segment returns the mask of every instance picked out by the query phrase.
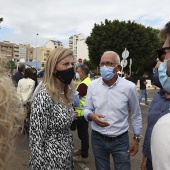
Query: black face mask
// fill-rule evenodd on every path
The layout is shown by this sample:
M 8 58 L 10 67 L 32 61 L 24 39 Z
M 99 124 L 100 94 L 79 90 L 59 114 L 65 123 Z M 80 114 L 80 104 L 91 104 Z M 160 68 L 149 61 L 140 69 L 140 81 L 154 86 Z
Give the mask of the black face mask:
M 65 84 L 70 84 L 75 75 L 74 68 L 72 67 L 66 70 L 60 71 L 56 71 L 58 72 L 54 75 Z

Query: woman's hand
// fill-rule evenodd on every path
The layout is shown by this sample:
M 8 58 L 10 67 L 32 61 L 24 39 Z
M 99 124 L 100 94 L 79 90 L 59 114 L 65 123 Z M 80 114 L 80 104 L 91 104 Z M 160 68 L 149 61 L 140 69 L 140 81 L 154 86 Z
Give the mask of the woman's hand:
M 74 120 L 77 120 L 78 118 L 78 112 L 76 111 L 74 111 Z

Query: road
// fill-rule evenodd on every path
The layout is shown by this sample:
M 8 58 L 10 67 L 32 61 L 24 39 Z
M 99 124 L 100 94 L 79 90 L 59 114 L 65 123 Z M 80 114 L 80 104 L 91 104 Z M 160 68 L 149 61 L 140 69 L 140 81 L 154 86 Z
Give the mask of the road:
M 18 135 L 16 142 L 16 150 L 15 154 L 11 159 L 8 165 L 8 166 L 7 170 L 27 170 L 28 166 L 29 154 L 30 154 L 28 145 L 29 141 L 28 137 L 25 135 Z M 140 144 L 139 149 L 139 151 L 135 157 L 131 157 L 131 160 L 132 170 L 140 170 L 140 166 L 142 159 L 142 149 L 143 137 L 146 129 L 147 121 L 147 114 L 149 107 L 149 106 L 144 105 L 144 101 L 143 100 L 141 106 L 143 121 L 143 127 Z M 94 159 L 92 151 L 91 144 L 89 150 L 89 155 L 90 161 L 87 163 L 75 163 L 75 170 L 95 170 L 95 166 Z M 79 149 L 80 145 L 80 142 L 77 136 L 77 132 L 75 131 L 73 132 L 72 132 L 74 136 L 74 147 L 75 149 Z M 153 96 L 157 90 L 153 89 L 149 89 L 151 90 L 148 90 L 149 98 L 149 104 L 152 100 Z M 131 141 L 133 137 L 131 124 L 129 128 L 129 133 L 130 141 Z M 111 166 L 113 170 L 113 162 L 111 159 Z M 91 128 L 89 125 L 89 132 L 91 135 Z M 130 123 L 130 118 L 129 121 Z

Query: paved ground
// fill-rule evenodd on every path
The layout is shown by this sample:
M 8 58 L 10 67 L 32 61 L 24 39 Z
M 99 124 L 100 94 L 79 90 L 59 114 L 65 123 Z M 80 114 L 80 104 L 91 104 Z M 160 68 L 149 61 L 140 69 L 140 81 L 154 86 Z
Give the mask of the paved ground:
M 15 155 L 11 158 L 10 162 L 9 162 L 7 170 L 27 170 L 27 168 L 29 156 L 28 137 L 24 135 L 19 135 L 16 142 L 16 151 Z M 131 158 L 132 166 L 132 170 L 140 170 L 140 166 L 142 158 L 142 149 L 143 137 L 146 129 L 147 121 L 147 112 L 149 108 L 149 107 L 145 105 L 142 102 L 141 106 L 143 121 L 143 125 L 142 138 L 141 140 L 138 154 L 134 157 Z M 85 164 L 78 163 L 80 164 L 75 164 L 75 170 L 95 170 L 94 159 L 91 148 L 91 145 L 89 151 L 90 162 L 89 162 Z M 80 143 L 76 132 L 73 132 L 74 137 L 75 149 L 79 149 Z M 157 90 L 153 89 L 149 89 L 151 90 L 148 90 L 150 103 L 154 94 Z M 130 139 L 131 141 L 133 136 L 132 133 L 132 129 L 130 125 L 129 132 Z M 91 128 L 89 128 L 89 133 L 91 130 Z M 113 170 L 113 165 L 112 168 Z M 111 161 L 112 163 L 112 160 Z

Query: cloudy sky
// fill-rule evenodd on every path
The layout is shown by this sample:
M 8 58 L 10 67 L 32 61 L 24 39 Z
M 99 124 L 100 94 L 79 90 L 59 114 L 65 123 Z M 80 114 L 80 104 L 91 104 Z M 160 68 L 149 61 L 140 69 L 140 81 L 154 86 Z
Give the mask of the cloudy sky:
M 95 23 L 99 24 L 106 19 L 111 20 L 117 19 L 120 21 L 129 20 L 137 22 L 135 23 L 140 23 L 146 26 L 152 26 L 150 27 L 161 29 L 170 19 L 168 17 L 170 14 L 169 0 L 0 0 L 0 18 L 3 17 L 4 21 L 0 25 L 0 41 L 8 40 L 9 41 L 16 44 L 23 43 L 28 43 L 35 47 L 36 45 L 36 40 L 38 46 L 42 46 L 50 39 L 54 40 L 58 40 L 64 43 L 64 47 L 68 47 L 68 38 L 73 34 L 83 33 L 86 36 L 90 35 Z

